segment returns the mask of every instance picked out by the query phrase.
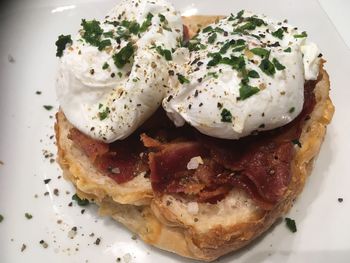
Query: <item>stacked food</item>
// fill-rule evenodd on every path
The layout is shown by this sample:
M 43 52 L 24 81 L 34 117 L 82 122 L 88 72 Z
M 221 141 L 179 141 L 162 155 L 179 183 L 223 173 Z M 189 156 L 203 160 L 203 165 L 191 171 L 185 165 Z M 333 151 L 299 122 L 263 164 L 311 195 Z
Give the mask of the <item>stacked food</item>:
M 101 214 L 111 216 L 137 234 L 146 242 L 158 247 L 187 257 L 209 261 L 245 245 L 269 228 L 277 219 L 288 211 L 311 171 L 313 161 L 318 152 L 334 110 L 329 95 L 329 78 L 323 67 L 324 61 L 317 46 L 307 40 L 307 33 L 291 26 L 285 21 L 279 22 L 243 10 L 227 17 L 205 16 L 181 17 L 171 4 L 163 0 L 123 0 L 102 21 L 82 20 L 81 29 L 75 38 L 61 35 L 56 43 L 60 64 L 57 82 L 57 92 L 61 108 L 57 114 L 56 133 L 60 164 L 67 179 L 73 182 L 80 197 L 98 203 Z

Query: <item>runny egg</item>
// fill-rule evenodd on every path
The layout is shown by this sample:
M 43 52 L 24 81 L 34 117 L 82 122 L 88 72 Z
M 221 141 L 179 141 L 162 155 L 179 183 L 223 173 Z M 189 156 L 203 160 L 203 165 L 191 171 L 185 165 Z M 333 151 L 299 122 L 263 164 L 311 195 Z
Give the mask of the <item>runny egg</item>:
M 261 15 L 256 15 L 249 12 L 242 11 L 235 15 L 232 15 L 206 27 L 197 34 L 188 44 L 188 51 L 183 50 L 181 54 L 189 52 L 188 56 L 182 55 L 183 60 L 181 66 L 177 65 L 176 81 L 172 80 L 171 92 L 163 101 L 163 106 L 169 116 L 178 127 L 187 123 L 206 135 L 227 139 L 238 139 L 258 131 L 269 130 L 282 126 L 292 121 L 302 110 L 304 99 L 304 85 L 306 80 L 315 80 L 318 74 L 320 59 L 320 53 L 316 45 L 307 40 L 307 33 L 299 30 L 284 22 L 278 22 Z M 176 52 L 181 53 L 181 49 Z
M 66 45 L 60 60 L 56 89 L 61 108 L 68 120 L 79 130 L 95 139 L 102 140 L 109 143 L 127 137 L 155 112 L 166 95 L 165 91 L 168 85 L 169 69 L 168 61 L 172 59 L 172 54 L 175 48 L 182 42 L 183 28 L 180 14 L 165 0 L 137 0 L 131 1 L 125 0 L 120 3 L 101 21 L 92 20 L 88 21 L 82 19 L 81 28 L 78 34 L 71 42 Z

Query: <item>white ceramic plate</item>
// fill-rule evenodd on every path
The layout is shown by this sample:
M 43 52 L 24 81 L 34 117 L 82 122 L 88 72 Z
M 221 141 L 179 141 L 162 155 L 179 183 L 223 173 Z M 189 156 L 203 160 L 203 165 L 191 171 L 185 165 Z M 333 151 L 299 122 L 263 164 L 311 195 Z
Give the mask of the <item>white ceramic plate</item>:
M 58 106 L 55 96 L 54 86 L 57 63 L 54 44 L 59 34 L 75 34 L 82 18 L 101 18 L 117 2 L 92 0 L 31 0 L 4 5 L 0 10 L 0 159 L 4 164 L 0 164 L 0 212 L 5 218 L 0 224 L 0 263 L 36 262 L 114 262 L 119 258 L 124 262 L 191 262 L 177 256 L 150 247 L 139 240 L 132 240 L 132 234 L 117 223 L 107 218 L 98 218 L 96 206 L 90 205 L 82 215 L 82 208 L 75 205 L 68 207 L 73 191 L 71 184 L 62 179 L 59 167 L 43 155 L 56 152 L 53 136 L 54 115 Z M 220 1 L 198 0 L 194 1 L 174 0 L 176 7 L 186 15 L 199 14 L 228 14 L 245 8 L 280 19 L 288 18 L 290 23 L 305 29 L 322 50 L 327 62 L 326 66 L 332 81 L 332 98 L 337 109 L 314 170 L 302 194 L 288 216 L 296 220 L 298 232 L 292 235 L 283 222 L 279 223 L 270 231 L 247 248 L 222 258 L 220 262 L 350 262 L 350 171 L 348 158 L 350 128 L 349 107 L 350 90 L 348 79 L 350 75 L 350 53 L 316 0 L 301 1 L 291 0 L 280 1 L 264 0 L 250 1 L 246 0 Z M 77 235 L 72 239 L 68 237 L 69 230 L 77 225 Z M 55 105 L 52 111 L 44 110 L 43 105 Z M 49 245 L 45 250 L 40 243 L 42 239 Z M 34 216 L 31 220 L 25 218 L 26 211 Z M 99 236 L 101 240 L 99 245 L 93 244 Z M 52 179 L 45 186 L 43 179 Z M 343 198 L 343 203 L 338 202 L 339 197 Z M 24 243 L 27 248 L 21 252 Z M 59 189 L 58 197 L 54 192 Z M 38 96 L 35 91 L 42 91 Z

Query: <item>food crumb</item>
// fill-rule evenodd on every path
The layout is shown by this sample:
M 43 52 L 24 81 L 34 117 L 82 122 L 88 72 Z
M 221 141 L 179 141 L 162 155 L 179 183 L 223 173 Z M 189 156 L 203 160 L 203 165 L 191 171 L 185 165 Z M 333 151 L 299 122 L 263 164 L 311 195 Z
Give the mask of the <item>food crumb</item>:
M 101 238 L 97 238 L 95 242 L 94 243 L 95 245 L 99 245 L 101 241 Z
M 47 184 L 52 180 L 50 179 L 45 179 L 44 182 L 46 184 Z
M 53 192 L 55 196 L 59 196 L 59 191 L 56 187 Z
M 77 234 L 77 228 L 75 225 L 68 233 L 68 237 L 71 239 L 73 239 Z
M 41 95 L 43 93 L 40 91 L 36 91 L 36 95 Z
M 0 160 L 0 165 L 4 165 L 4 162 Z
M 10 54 L 8 56 L 8 62 L 13 63 L 15 63 L 15 61 L 14 57 Z
M 338 198 L 338 202 L 341 203 L 343 202 L 343 198 Z
M 133 234 L 131 238 L 132 240 L 136 240 L 137 239 L 137 235 L 135 234 Z
M 48 244 L 43 240 L 39 241 L 39 242 L 42 246 L 42 247 L 46 249 L 48 246 Z
M 123 258 L 124 262 L 127 263 L 131 262 L 131 260 L 132 258 L 130 253 L 128 253 L 124 255 Z
M 33 218 L 33 216 L 31 214 L 27 213 L 25 213 L 25 217 L 29 220 Z
M 26 248 L 27 247 L 26 244 L 23 243 L 21 248 L 21 252 L 23 252 Z

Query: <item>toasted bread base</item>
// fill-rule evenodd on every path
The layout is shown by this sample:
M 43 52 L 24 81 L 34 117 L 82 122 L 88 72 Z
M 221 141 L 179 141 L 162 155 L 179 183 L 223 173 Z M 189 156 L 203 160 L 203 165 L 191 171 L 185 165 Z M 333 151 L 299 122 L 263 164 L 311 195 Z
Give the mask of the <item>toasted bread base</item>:
M 90 163 L 84 154 L 79 151 L 67 137 L 70 128 L 72 127 L 61 112 L 56 114 L 57 122 L 55 126 L 58 151 L 58 161 L 62 168 L 66 178 L 74 183 L 80 196 L 95 201 L 100 207 L 100 214 L 112 217 L 140 236 L 145 242 L 162 249 L 187 257 L 207 261 L 211 261 L 225 254 L 243 247 L 265 231 L 280 217 L 289 210 L 295 199 L 302 190 L 306 179 L 311 172 L 314 160 L 318 153 L 326 132 L 326 127 L 331 121 L 334 111 L 334 107 L 329 97 L 329 77 L 326 71 L 321 67 L 315 90 L 316 104 L 309 120 L 304 124 L 300 140 L 302 147 L 296 149 L 296 153 L 292 163 L 292 180 L 282 201 L 269 211 L 262 210 L 252 202 L 244 192 L 237 190 L 232 190 L 228 196 L 217 204 L 200 204 L 194 214 L 189 208 L 190 204 L 170 196 L 154 197 L 149 180 L 140 176 L 127 183 L 119 185 L 109 178 L 99 173 Z M 184 24 L 188 25 L 190 36 L 194 35 L 199 28 L 207 25 L 217 20 L 221 16 L 194 16 L 184 18 Z

